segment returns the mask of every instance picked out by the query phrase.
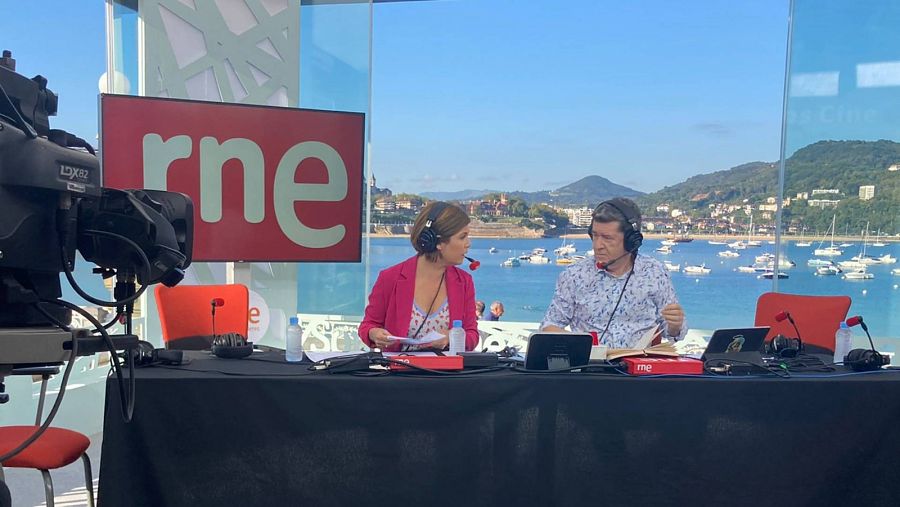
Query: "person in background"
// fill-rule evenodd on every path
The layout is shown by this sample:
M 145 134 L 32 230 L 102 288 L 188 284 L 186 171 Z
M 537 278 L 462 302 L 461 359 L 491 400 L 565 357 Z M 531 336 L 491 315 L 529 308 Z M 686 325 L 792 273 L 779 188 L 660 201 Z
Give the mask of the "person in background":
M 475 302 L 476 308 L 475 307 L 476 315 L 477 320 L 483 320 L 483 315 L 485 308 L 485 303 L 482 301 L 478 300 Z
M 644 237 L 640 233 L 641 213 L 634 201 L 619 197 L 600 203 L 593 212 L 590 233 L 595 256 L 575 263 L 559 275 L 554 296 L 540 326 L 543 331 L 560 332 L 567 326 L 574 332 L 598 332 L 600 344 L 615 348 L 633 348 L 643 334 L 655 326 L 659 326 L 662 336 L 673 341 L 683 339 L 687 331 L 683 309 L 679 304 L 668 272 L 658 260 L 637 253 Z
M 504 308 L 503 304 L 499 301 L 495 301 L 491 304 L 489 312 L 484 320 L 493 321 L 499 321 L 501 316 L 504 314 Z
M 401 343 L 390 337 L 420 338 L 433 331 L 443 335 L 440 339 L 431 343 L 428 348 L 445 349 L 449 342 L 449 330 L 453 320 L 461 320 L 466 333 L 466 350 L 474 350 L 479 340 L 476 317 L 475 292 L 472 276 L 457 267 L 465 261 L 465 256 L 470 246 L 468 215 L 457 206 L 436 200 L 425 206 L 416 219 L 409 238 L 417 254 L 402 262 L 381 271 L 370 294 L 364 317 L 358 328 L 359 337 L 368 345 L 387 351 L 401 351 Z

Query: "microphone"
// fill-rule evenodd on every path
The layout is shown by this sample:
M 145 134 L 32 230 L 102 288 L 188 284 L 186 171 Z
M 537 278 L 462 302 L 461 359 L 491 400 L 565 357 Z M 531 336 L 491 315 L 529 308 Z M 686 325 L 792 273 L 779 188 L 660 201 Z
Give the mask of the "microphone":
M 467 267 L 472 271 L 473 271 L 477 270 L 480 265 L 480 261 L 474 259 L 470 257 L 464 255 L 464 258 L 470 262 L 469 266 Z
M 867 326 L 863 320 L 862 316 L 857 315 L 849 318 L 845 322 L 848 327 L 854 327 L 858 325 L 863 329 L 867 336 L 871 346 L 871 350 L 876 350 L 873 341 L 869 332 Z
M 629 255 L 633 254 L 633 251 L 626 251 L 625 253 L 608 262 L 596 262 L 596 267 L 600 270 L 608 270 L 609 266 L 610 266 L 617 262 L 621 259 Z
M 212 328 L 212 339 L 215 344 L 216 339 L 215 324 L 215 318 L 216 308 L 224 306 L 225 302 L 223 298 L 213 298 L 210 302 L 211 306 Z
M 784 310 L 775 315 L 774 318 L 776 322 L 782 322 L 787 319 L 790 322 L 796 333 L 799 347 L 798 348 L 798 354 L 801 347 L 802 349 L 802 341 L 800 333 L 798 328 L 794 320 L 789 312 Z

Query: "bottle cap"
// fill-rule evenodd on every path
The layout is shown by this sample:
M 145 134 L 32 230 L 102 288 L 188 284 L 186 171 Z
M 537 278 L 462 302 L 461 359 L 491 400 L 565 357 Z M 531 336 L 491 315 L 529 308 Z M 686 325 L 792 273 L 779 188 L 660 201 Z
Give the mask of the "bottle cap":
M 461 328 L 462 326 L 462 321 L 460 320 L 454 320 L 452 324 L 452 327 L 455 328 Z
M 298 325 L 298 318 L 296 317 L 290 317 L 289 322 L 290 325 Z
M 849 329 L 848 324 L 847 326 L 846 322 L 841 322 L 840 325 L 840 329 Z

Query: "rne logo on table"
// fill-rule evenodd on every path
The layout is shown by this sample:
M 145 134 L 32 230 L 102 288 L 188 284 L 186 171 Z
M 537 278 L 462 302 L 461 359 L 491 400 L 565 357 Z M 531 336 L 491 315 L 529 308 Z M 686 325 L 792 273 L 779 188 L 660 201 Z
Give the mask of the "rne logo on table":
M 358 261 L 360 257 L 363 179 L 364 114 L 108 95 L 101 97 L 101 126 L 104 185 L 119 188 L 146 188 L 184 192 L 193 198 L 195 206 L 195 261 Z

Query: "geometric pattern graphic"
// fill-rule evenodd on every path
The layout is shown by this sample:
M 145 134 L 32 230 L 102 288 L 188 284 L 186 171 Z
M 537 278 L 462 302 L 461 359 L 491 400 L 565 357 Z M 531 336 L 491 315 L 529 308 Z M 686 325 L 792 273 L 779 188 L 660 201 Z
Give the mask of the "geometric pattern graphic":
M 297 107 L 299 94 L 299 50 L 300 2 L 293 0 L 142 0 L 139 13 L 142 48 L 142 86 L 140 95 L 226 102 Z

